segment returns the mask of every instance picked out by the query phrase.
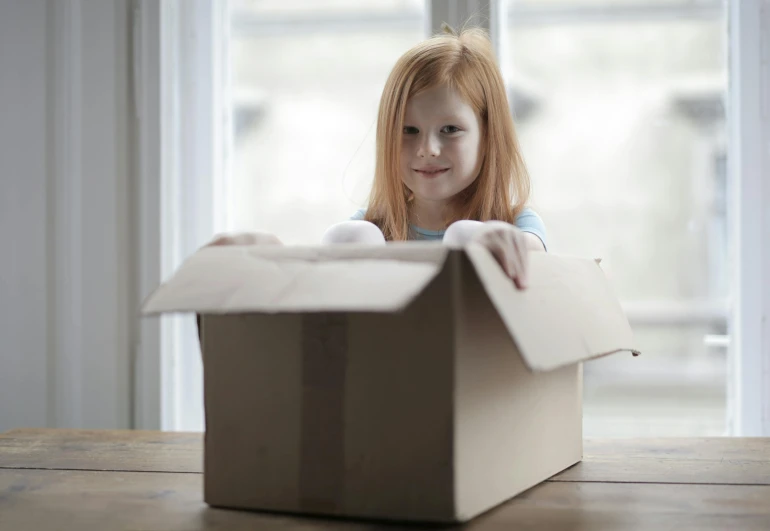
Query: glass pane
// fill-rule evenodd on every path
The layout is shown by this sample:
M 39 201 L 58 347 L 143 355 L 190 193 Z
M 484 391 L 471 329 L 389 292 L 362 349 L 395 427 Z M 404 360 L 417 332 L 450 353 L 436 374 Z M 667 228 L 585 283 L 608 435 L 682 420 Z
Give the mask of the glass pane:
M 729 189 L 725 169 L 726 137 L 724 96 L 727 88 L 726 21 L 721 2 L 650 1 L 642 2 L 510 0 L 506 55 L 515 118 L 534 189 L 533 206 L 543 217 L 549 230 L 550 250 L 558 253 L 599 257 L 618 294 L 627 305 L 643 357 L 618 356 L 585 364 L 586 435 L 721 434 L 724 430 L 725 348 L 704 347 L 704 334 L 725 334 L 724 312 L 705 312 L 704 307 L 724 309 L 730 292 L 727 280 L 727 194 Z M 695 383 L 701 370 L 711 371 L 708 384 Z M 670 317 L 672 307 L 677 308 L 678 319 Z
M 363 2 L 314 2 L 295 0 L 272 2 L 243 0 L 235 3 L 232 19 L 231 61 L 235 123 L 232 193 L 236 204 L 230 206 L 234 225 L 240 230 L 259 230 L 275 233 L 286 243 L 317 243 L 326 228 L 349 217 L 364 205 L 373 174 L 376 117 L 380 94 L 390 69 L 404 51 L 424 37 L 424 2 L 387 0 Z
M 695 324 L 671 326 L 662 325 L 652 326 L 636 325 L 634 329 L 638 347 L 644 353 L 635 359 L 629 354 L 620 354 L 588 362 L 584 366 L 584 435 L 590 437 L 679 436 L 725 436 L 726 401 L 725 362 L 723 348 L 704 346 L 704 335 L 724 334 L 723 328 L 717 325 Z

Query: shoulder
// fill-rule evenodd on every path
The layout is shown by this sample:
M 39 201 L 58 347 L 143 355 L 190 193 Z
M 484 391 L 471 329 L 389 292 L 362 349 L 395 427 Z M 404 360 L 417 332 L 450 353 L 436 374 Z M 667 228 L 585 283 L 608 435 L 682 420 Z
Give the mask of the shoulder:
M 514 225 L 524 232 L 529 232 L 537 236 L 543 243 L 546 249 L 548 249 L 546 229 L 545 225 L 542 219 L 533 209 L 526 207 L 519 214 L 516 218 Z
M 518 215 L 516 219 L 516 223 L 538 223 L 543 224 L 542 218 L 530 207 L 525 207 Z

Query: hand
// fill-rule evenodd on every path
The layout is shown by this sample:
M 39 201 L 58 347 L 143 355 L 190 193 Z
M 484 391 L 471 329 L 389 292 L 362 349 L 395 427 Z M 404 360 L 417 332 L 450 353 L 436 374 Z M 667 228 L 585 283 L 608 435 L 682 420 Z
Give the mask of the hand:
M 480 244 L 489 250 L 505 272 L 514 282 L 517 288 L 522 289 L 527 288 L 528 258 L 529 249 L 527 235 L 516 227 L 505 222 L 489 221 L 472 236 L 471 241 Z
M 229 246 L 234 245 L 238 246 L 259 245 L 282 245 L 282 242 L 273 234 L 261 232 L 241 232 L 243 233 L 224 234 L 218 235 L 203 247 L 216 246 Z

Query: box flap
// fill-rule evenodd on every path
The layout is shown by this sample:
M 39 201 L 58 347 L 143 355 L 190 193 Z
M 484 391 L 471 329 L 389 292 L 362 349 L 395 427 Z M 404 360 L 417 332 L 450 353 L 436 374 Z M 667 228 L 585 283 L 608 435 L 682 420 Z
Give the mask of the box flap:
M 537 252 L 529 253 L 529 287 L 524 290 L 517 289 L 487 250 L 477 245 L 470 245 L 466 251 L 486 292 L 502 319 L 530 370 L 543 371 L 624 350 L 637 354 L 630 325 L 605 275 L 596 260 L 561 256 Z
M 145 315 L 172 312 L 225 313 L 257 311 L 268 313 L 291 312 L 350 311 L 390 312 L 402 309 L 426 287 L 442 268 L 448 252 L 447 247 L 433 243 L 408 242 L 376 246 L 351 245 L 303 247 L 261 246 L 216 246 L 203 248 L 187 259 L 172 277 L 147 298 L 142 310 Z

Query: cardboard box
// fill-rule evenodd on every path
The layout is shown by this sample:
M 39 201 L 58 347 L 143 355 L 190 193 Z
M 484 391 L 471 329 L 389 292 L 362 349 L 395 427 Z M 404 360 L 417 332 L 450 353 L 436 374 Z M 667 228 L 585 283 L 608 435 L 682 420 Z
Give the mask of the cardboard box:
M 205 501 L 213 506 L 409 521 L 462 522 L 476 516 L 578 462 L 582 456 L 582 361 L 634 347 L 630 327 L 597 261 L 531 252 L 529 289 L 518 291 L 486 250 L 478 246 L 453 251 L 440 244 L 409 242 L 382 246 L 272 247 L 214 247 L 201 250 L 146 301 L 145 313 L 200 312 L 205 398 Z

